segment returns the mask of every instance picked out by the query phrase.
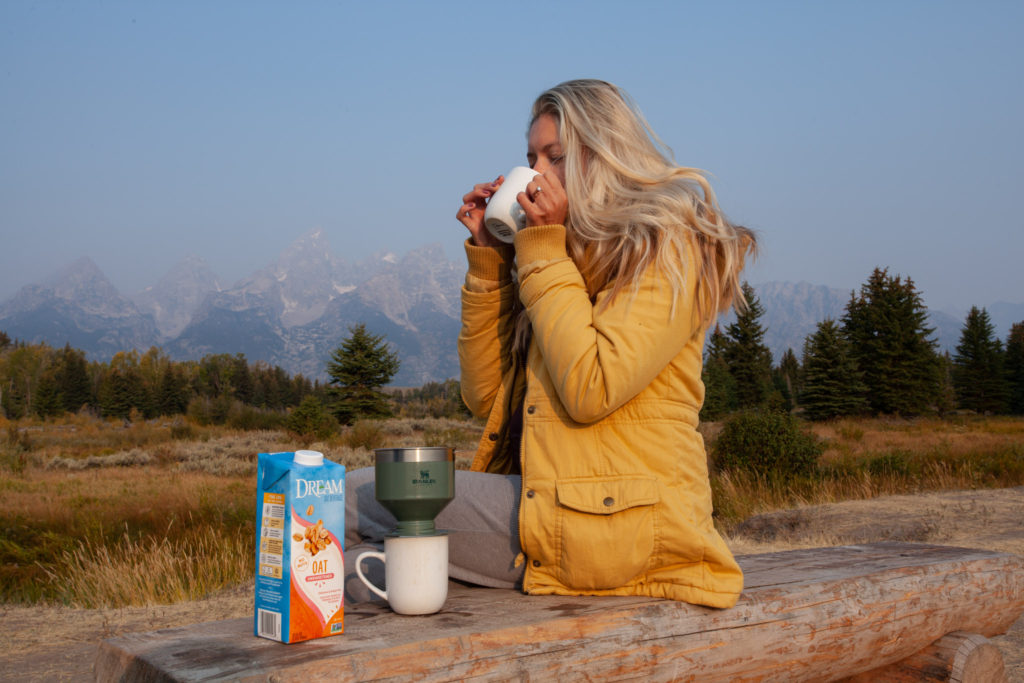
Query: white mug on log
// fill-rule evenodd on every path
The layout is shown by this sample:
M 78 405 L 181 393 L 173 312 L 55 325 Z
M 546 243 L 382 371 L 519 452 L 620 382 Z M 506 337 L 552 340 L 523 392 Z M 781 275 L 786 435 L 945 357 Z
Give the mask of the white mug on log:
M 519 166 L 514 168 L 507 174 L 503 183 L 489 201 L 485 211 L 484 220 L 486 229 L 499 240 L 508 243 L 513 241 L 515 233 L 524 228 L 526 224 L 526 216 L 524 211 L 517 200 L 517 195 L 526 190 L 528 183 L 539 173 L 527 167 Z
M 361 553 L 356 560 L 355 566 L 357 575 L 370 590 L 387 601 L 392 610 L 398 614 L 411 615 L 434 614 L 442 608 L 447 597 L 448 579 L 448 537 L 445 535 L 386 537 L 384 552 L 370 551 Z M 385 564 L 385 578 L 386 590 L 381 590 L 367 579 L 362 570 L 362 561 L 369 558 L 377 558 Z

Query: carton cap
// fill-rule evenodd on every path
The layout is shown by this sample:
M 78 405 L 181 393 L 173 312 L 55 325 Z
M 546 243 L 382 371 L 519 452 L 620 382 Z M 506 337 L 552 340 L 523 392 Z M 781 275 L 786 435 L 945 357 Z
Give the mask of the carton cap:
M 308 466 L 321 466 L 323 463 L 323 455 L 321 452 L 309 450 L 299 450 L 294 453 L 293 461 L 298 464 Z

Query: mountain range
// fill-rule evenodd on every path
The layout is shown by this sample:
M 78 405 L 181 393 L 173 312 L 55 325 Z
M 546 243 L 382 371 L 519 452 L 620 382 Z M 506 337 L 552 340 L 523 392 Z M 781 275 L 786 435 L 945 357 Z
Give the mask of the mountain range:
M 466 266 L 448 261 L 440 245 L 421 246 L 400 256 L 388 251 L 351 265 L 334 255 L 322 230 L 317 229 L 296 240 L 273 263 L 226 288 L 201 258 L 189 255 L 152 286 L 129 297 L 123 296 L 89 258 L 78 259 L 40 283 L 27 285 L 0 306 L 0 328 L 12 338 L 82 349 L 91 360 L 107 360 L 118 351 L 159 346 L 174 360 L 198 359 L 211 353 L 244 353 L 249 361 L 262 361 L 308 377 L 326 379 L 326 361 L 356 323 L 364 323 L 370 332 L 384 336 L 401 357 L 401 368 L 392 383 L 397 386 L 415 386 L 459 376 L 455 344 L 459 328 L 460 289 Z M 826 318 L 840 319 L 852 292 L 808 283 L 770 282 L 753 285 L 764 310 L 765 341 L 777 360 L 788 347 L 801 357 L 804 340 Z M 941 350 L 953 350 L 959 340 L 964 315 L 930 310 L 930 321 Z M 1024 320 L 1024 304 L 997 303 L 986 306 L 1000 339 L 1005 340 L 1011 323 Z

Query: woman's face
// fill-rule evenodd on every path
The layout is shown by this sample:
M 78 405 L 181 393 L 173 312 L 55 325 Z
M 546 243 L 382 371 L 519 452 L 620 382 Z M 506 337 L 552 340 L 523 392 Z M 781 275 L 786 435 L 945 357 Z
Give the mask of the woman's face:
M 531 126 L 528 137 L 528 151 L 527 158 L 530 168 L 542 174 L 550 172 L 557 177 L 563 188 L 565 187 L 565 177 L 564 152 L 560 143 L 558 125 L 555 118 L 549 114 L 542 114 Z

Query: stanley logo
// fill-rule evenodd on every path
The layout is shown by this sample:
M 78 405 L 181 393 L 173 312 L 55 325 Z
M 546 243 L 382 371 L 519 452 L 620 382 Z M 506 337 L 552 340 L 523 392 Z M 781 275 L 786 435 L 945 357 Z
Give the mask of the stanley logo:
M 419 478 L 414 478 L 412 481 L 413 484 L 437 484 L 436 479 L 432 478 L 429 470 L 420 470 Z

